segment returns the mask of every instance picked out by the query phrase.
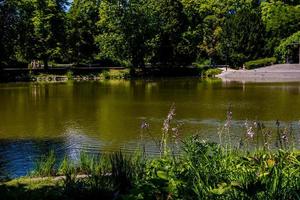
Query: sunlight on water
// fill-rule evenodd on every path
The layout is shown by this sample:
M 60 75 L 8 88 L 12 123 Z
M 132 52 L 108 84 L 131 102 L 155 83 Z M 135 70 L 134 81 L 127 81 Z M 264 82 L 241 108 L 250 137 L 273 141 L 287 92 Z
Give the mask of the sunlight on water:
M 117 151 L 134 152 L 139 145 L 144 145 L 148 153 L 155 154 L 159 151 L 156 140 L 160 139 L 162 124 L 173 102 L 176 106 L 176 122 L 182 124 L 180 128 L 181 139 L 187 135 L 198 134 L 205 140 L 219 142 L 218 131 L 225 123 L 227 109 L 231 104 L 233 115 L 231 131 L 233 144 L 238 145 L 241 137 L 246 133 L 245 122 L 255 120 L 261 122 L 276 133 L 276 120 L 281 121 L 281 127 L 291 127 L 296 136 L 297 144 L 299 148 L 300 90 L 300 83 L 238 83 L 215 81 L 203 81 L 191 78 L 192 79 L 172 79 L 148 81 L 116 81 L 94 82 L 73 82 L 54 84 L 19 83 L 5 84 L 0 84 L 0 167 L 11 176 L 17 176 L 24 175 L 32 169 L 37 158 L 53 149 L 61 160 L 64 154 L 76 161 L 81 151 L 93 153 Z M 149 133 L 145 133 L 141 140 L 141 124 L 144 120 L 149 124 Z

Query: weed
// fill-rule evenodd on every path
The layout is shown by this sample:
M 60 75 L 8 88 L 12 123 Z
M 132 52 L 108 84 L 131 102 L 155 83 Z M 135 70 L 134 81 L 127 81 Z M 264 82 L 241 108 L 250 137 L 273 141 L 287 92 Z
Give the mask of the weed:
M 34 171 L 32 173 L 33 176 L 37 176 L 44 177 L 51 176 L 55 175 L 56 172 L 55 167 L 56 159 L 54 151 L 51 151 L 48 155 L 44 156 L 43 156 L 36 162 L 36 166 Z

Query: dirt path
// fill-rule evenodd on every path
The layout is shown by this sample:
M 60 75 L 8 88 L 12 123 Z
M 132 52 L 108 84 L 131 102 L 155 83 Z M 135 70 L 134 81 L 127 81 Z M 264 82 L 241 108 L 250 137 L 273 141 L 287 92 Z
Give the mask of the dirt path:
M 226 71 L 223 68 L 223 73 L 217 76 L 218 77 L 222 79 L 224 81 L 228 81 L 249 82 L 299 82 L 300 80 L 300 64 L 277 64 L 279 65 L 275 65 L 267 67 L 260 68 L 252 70 L 234 70 L 230 69 Z

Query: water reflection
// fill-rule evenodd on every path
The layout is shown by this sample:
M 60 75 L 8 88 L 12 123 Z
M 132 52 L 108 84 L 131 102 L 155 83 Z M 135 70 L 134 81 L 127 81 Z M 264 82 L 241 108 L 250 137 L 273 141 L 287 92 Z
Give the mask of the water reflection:
M 83 135 L 80 135 L 78 132 L 70 130 L 72 131 L 66 133 L 63 137 L 61 137 L 54 139 L 36 139 L 28 140 L 30 139 L 10 140 L 0 140 L 0 165 L 1 171 L 0 178 L 13 177 L 17 177 L 26 175 L 34 169 L 36 161 L 43 156 L 47 154 L 53 150 L 57 158 L 58 163 L 66 156 L 70 159 L 75 163 L 79 160 L 81 152 L 96 153 L 101 153 L 101 142 Z
M 274 126 L 277 119 L 283 122 L 294 122 L 295 132 L 299 131 L 296 124 L 300 118 L 300 83 L 246 83 L 224 82 L 217 80 L 210 80 L 204 81 L 194 78 L 180 79 L 141 80 L 131 81 L 75 82 L 52 84 L 0 84 L 0 165 L 6 166 L 9 172 L 18 175 L 26 173 L 28 169 L 32 168 L 32 164 L 37 157 L 53 148 L 60 154 L 66 154 L 75 159 L 80 151 L 94 152 L 103 151 L 112 151 L 120 149 L 133 150 L 138 144 L 140 136 L 140 125 L 143 120 L 149 122 L 153 137 L 159 138 L 163 121 L 172 103 L 176 103 L 176 119 L 183 123 L 182 132 L 186 135 L 199 133 L 204 139 L 218 140 L 217 130 L 224 122 L 228 106 L 232 105 L 234 124 L 233 138 L 237 141 L 245 131 L 243 126 L 244 120 L 260 120 L 269 126 Z M 149 152 L 157 153 L 157 148 L 149 136 L 143 141 L 147 146 Z

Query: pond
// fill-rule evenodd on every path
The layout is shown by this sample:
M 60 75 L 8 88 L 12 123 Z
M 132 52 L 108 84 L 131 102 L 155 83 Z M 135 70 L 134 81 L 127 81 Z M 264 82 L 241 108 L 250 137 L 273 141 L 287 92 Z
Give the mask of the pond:
M 102 152 L 122 150 L 130 152 L 134 150 L 138 144 L 146 145 L 146 151 L 155 154 L 158 150 L 155 141 L 160 138 L 162 125 L 172 104 L 176 105 L 176 121 L 173 126 L 180 124 L 179 132 L 182 138 L 187 135 L 198 134 L 206 140 L 219 142 L 218 132 L 224 125 L 229 106 L 232 113 L 232 143 L 237 144 L 246 131 L 245 121 L 258 120 L 268 127 L 276 127 L 276 120 L 280 120 L 281 126 L 292 128 L 298 138 L 300 111 L 300 83 L 249 83 L 223 82 L 219 80 L 202 80 L 195 78 L 178 78 L 174 79 L 144 80 L 127 81 L 123 80 L 115 80 L 99 82 L 73 82 L 48 84 L 28 83 L 18 83 L 0 84 L 0 165 L 2 172 L 12 177 L 25 175 L 32 169 L 37 158 L 53 149 L 60 156 L 67 155 L 75 160 L 80 152 Z M 141 130 L 141 124 L 146 121 L 149 125 L 148 131 Z

